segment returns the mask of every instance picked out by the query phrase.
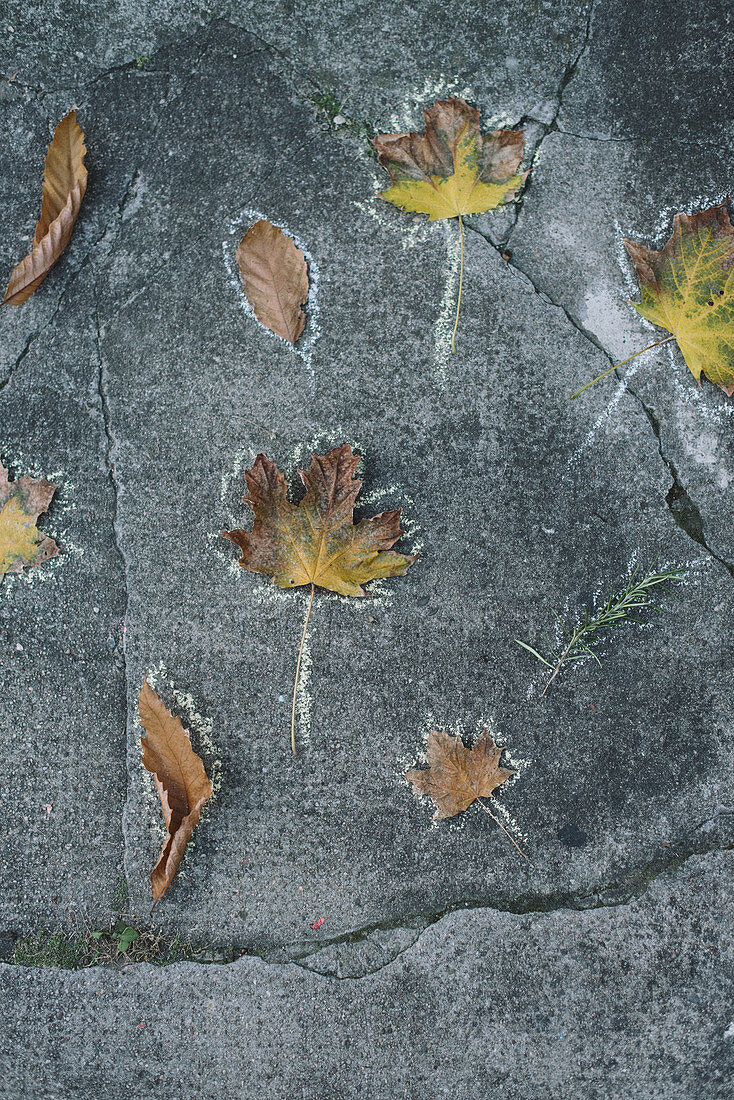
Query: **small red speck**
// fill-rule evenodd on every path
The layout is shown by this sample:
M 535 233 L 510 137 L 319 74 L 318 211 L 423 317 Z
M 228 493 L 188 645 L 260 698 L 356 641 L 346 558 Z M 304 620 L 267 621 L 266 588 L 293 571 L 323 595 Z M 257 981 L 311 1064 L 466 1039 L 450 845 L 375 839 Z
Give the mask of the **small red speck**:
M 142 1021 L 137 1025 L 137 1029 L 141 1029 L 145 1027 L 145 1021 Z
M 325 922 L 325 918 L 320 916 L 311 926 L 313 930 L 318 930 Z

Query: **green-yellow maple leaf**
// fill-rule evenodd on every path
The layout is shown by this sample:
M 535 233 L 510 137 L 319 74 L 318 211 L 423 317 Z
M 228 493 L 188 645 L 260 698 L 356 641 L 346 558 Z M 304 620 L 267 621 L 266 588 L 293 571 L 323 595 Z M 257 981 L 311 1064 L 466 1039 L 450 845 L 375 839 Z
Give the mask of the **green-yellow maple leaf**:
M 734 395 L 734 230 L 725 204 L 690 215 L 680 213 L 674 216 L 672 236 L 659 252 L 634 241 L 625 240 L 625 245 L 632 260 L 641 285 L 642 302 L 633 304 L 639 315 L 672 334 L 615 364 L 570 396 L 574 398 L 613 371 L 646 351 L 675 339 L 689 369 L 699 383 L 703 375 L 718 386 L 729 396 Z
M 374 142 L 380 162 L 387 170 L 394 184 L 380 195 L 383 199 L 407 211 L 427 214 L 430 221 L 459 217 L 461 253 L 459 295 L 452 344 L 454 352 L 463 278 L 463 216 L 488 211 L 515 198 L 526 177 L 517 172 L 523 154 L 524 138 L 522 131 L 498 130 L 481 135 L 479 111 L 457 97 L 438 102 L 424 111 L 425 133 L 404 133 L 375 136 Z
M 734 392 L 734 231 L 725 204 L 691 215 L 681 213 L 674 216 L 672 236 L 661 251 L 655 251 L 637 242 L 626 240 L 625 245 L 631 257 L 641 284 L 642 302 L 634 304 L 639 315 L 672 333 L 692 374 L 699 382 L 702 374 L 731 396 Z

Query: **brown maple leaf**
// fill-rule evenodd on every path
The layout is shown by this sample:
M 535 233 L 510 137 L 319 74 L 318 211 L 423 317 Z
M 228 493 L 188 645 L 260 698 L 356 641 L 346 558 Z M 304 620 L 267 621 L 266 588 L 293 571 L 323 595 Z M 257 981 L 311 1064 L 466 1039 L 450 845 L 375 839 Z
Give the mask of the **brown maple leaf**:
M 306 317 L 302 308 L 308 297 L 308 273 L 304 254 L 283 231 L 262 218 L 250 228 L 238 247 L 237 261 L 246 296 L 260 323 L 294 345 L 304 329 Z
M 429 796 L 436 807 L 432 820 L 441 820 L 452 817 L 465 810 L 476 801 L 491 796 L 496 788 L 517 772 L 500 766 L 500 760 L 504 749 L 496 745 L 489 731 L 485 728 L 470 749 L 465 746 L 460 735 L 453 736 L 443 731 L 430 730 L 426 750 L 428 768 L 412 768 L 404 774 L 405 781 L 412 784 L 415 794 Z M 521 851 L 505 827 L 481 800 L 483 808 L 507 834 L 514 845 Z
M 43 478 L 33 478 L 25 475 L 16 481 L 10 481 L 7 470 L 0 462 L 0 576 L 10 572 L 21 572 L 26 566 L 40 566 L 46 561 L 58 555 L 60 551 L 53 539 L 42 534 L 36 526 L 39 515 L 46 512 L 57 487 Z
M 205 803 L 212 796 L 212 785 L 206 774 L 202 760 L 192 749 L 189 736 L 179 719 L 174 717 L 145 679 L 141 689 L 138 702 L 139 717 L 147 735 L 141 739 L 143 764 L 153 775 L 163 811 L 167 832 L 161 855 L 150 875 L 154 904 L 164 895 L 174 877 Z
M 57 126 L 47 152 L 42 191 L 42 213 L 35 230 L 31 252 L 13 269 L 2 304 L 18 305 L 28 299 L 60 257 L 69 243 L 87 186 L 87 171 L 83 164 L 86 151 L 83 132 L 76 121 L 75 111 L 71 110 Z
M 353 523 L 353 508 L 363 482 L 353 477 L 361 457 L 346 443 L 323 456 L 313 455 L 310 470 L 298 472 L 307 490 L 305 497 L 297 506 L 288 501 L 285 477 L 265 454 L 258 454 L 253 467 L 245 473 L 247 491 L 242 500 L 256 513 L 253 530 L 222 531 L 222 536 L 238 545 L 242 553 L 239 563 L 244 569 L 269 575 L 279 587 L 288 588 L 310 584 L 347 596 L 365 597 L 367 593 L 362 586 L 374 579 L 402 575 L 415 560 L 416 555 L 404 555 L 389 550 L 401 536 L 399 509 Z
M 345 444 L 322 456 L 313 455 L 310 470 L 298 472 L 306 488 L 306 496 L 297 506 L 288 501 L 285 477 L 268 457 L 259 453 L 253 467 L 245 473 L 247 491 L 242 500 L 256 513 L 253 530 L 221 531 L 222 536 L 234 542 L 241 550 L 240 567 L 270 576 L 281 589 L 310 584 L 311 590 L 296 670 L 291 720 L 291 743 L 295 755 L 295 710 L 300 662 L 316 586 L 347 596 L 362 597 L 369 595 L 362 586 L 372 580 L 403 575 L 416 559 L 416 555 L 403 555 L 390 549 L 401 536 L 399 509 L 353 523 L 353 508 L 362 483 L 353 476 L 361 458 Z

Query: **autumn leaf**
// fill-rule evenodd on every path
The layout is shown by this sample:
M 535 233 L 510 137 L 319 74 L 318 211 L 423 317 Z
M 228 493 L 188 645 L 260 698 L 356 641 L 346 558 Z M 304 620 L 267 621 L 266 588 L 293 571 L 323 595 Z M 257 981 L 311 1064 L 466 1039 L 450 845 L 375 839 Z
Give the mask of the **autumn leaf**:
M 263 325 L 292 344 L 296 343 L 305 326 L 305 315 L 302 307 L 308 298 L 308 273 L 304 254 L 284 232 L 262 218 L 250 228 L 238 247 L 237 261 L 246 296 L 258 319 Z
M 316 586 L 347 596 L 362 597 L 368 595 L 362 585 L 376 579 L 403 575 L 416 559 L 416 555 L 403 555 L 390 549 L 401 536 L 399 509 L 353 523 L 353 510 L 362 482 L 353 476 L 361 458 L 346 443 L 323 456 L 313 455 L 310 470 L 299 472 L 307 493 L 297 506 L 288 501 L 285 477 L 268 457 L 259 453 L 253 467 L 245 473 L 247 491 L 242 500 L 254 511 L 253 531 L 238 530 L 222 531 L 222 536 L 234 542 L 241 550 L 240 566 L 247 570 L 271 576 L 275 584 L 282 588 L 311 585 L 311 592 L 300 646 L 294 686 L 291 722 L 291 744 L 295 755 L 295 710 L 300 662 Z
M 43 478 L 33 478 L 25 475 L 16 481 L 10 481 L 7 470 L 0 462 L 0 576 L 10 572 L 21 572 L 26 566 L 39 566 L 60 552 L 54 540 L 40 532 L 35 525 L 39 515 L 46 512 L 57 487 Z
M 513 199 L 527 176 L 517 172 L 524 150 L 523 132 L 499 129 L 484 135 L 480 134 L 480 113 L 462 99 L 454 97 L 444 101 L 436 101 L 432 108 L 424 109 L 425 133 L 401 133 L 375 136 L 374 141 L 380 163 L 386 168 L 394 184 L 380 195 L 383 199 L 407 211 L 427 214 L 430 221 L 458 217 L 461 249 L 459 294 L 451 350 L 456 351 L 455 341 L 461 300 L 464 253 L 463 216 L 487 211 Z
M 633 305 L 641 316 L 673 334 L 644 348 L 608 369 L 571 395 L 572 399 L 620 367 L 647 351 L 675 340 L 689 369 L 699 384 L 702 374 L 718 386 L 729 396 L 734 395 L 734 231 L 725 204 L 690 215 L 681 213 L 674 216 L 672 236 L 659 252 L 634 241 L 625 240 L 625 245 L 632 260 L 641 285 L 642 301 Z
M 633 305 L 641 316 L 672 333 L 692 374 L 699 382 L 702 374 L 731 396 L 734 392 L 734 230 L 726 206 L 721 204 L 690 216 L 681 212 L 673 218 L 673 234 L 661 251 L 652 250 L 637 242 L 625 239 L 625 244 L 641 283 L 642 301 Z
M 404 775 L 405 780 L 412 785 L 415 794 L 430 797 L 436 807 L 432 820 L 441 820 L 452 817 L 465 810 L 476 801 L 493 795 L 495 789 L 516 773 L 512 770 L 499 766 L 503 748 L 496 745 L 489 731 L 484 729 L 471 748 L 466 748 L 460 735 L 453 736 L 443 731 L 430 730 L 426 752 L 429 767 L 409 769 Z M 479 801 L 483 808 L 506 833 L 505 828 L 484 803 Z M 511 836 L 507 834 L 517 847 Z
M 63 253 L 69 242 L 87 186 L 87 171 L 83 164 L 86 151 L 83 132 L 76 121 L 75 111 L 71 110 L 57 126 L 47 152 L 42 191 L 42 207 L 41 216 L 35 230 L 31 252 L 12 271 L 2 304 L 18 305 L 28 299 Z
M 252 468 L 245 473 L 247 493 L 242 499 L 256 514 L 253 530 L 222 531 L 222 535 L 238 545 L 242 552 L 239 564 L 245 569 L 271 576 L 278 587 L 287 588 L 312 584 L 346 596 L 362 597 L 367 595 L 362 585 L 374 579 L 402 575 L 416 558 L 389 550 L 400 537 L 400 508 L 353 524 L 353 508 L 363 482 L 353 476 L 361 458 L 346 444 L 322 456 L 313 455 L 310 470 L 299 472 L 307 493 L 297 506 L 288 501 L 285 477 L 268 457 L 259 453 Z
M 174 717 L 145 679 L 138 700 L 139 717 L 147 735 L 141 739 L 144 767 L 153 774 L 163 811 L 167 834 L 160 857 L 150 875 L 154 904 L 163 896 L 173 880 L 187 845 L 198 822 L 203 805 L 212 796 L 212 785 L 205 772 L 202 760 L 192 749 L 189 736 L 179 719 Z

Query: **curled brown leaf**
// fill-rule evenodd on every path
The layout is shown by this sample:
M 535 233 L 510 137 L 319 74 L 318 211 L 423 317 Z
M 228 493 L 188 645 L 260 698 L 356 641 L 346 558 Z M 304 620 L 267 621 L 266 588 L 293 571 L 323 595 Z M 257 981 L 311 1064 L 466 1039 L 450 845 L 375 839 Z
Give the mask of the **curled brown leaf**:
M 56 127 L 46 155 L 41 216 L 35 230 L 31 252 L 13 269 L 2 304 L 18 305 L 27 300 L 39 285 L 67 247 L 80 209 L 87 185 L 87 171 L 83 164 L 86 151 L 83 133 L 76 120 L 73 108 Z
M 138 700 L 139 716 L 147 736 L 141 739 L 144 767 L 153 774 L 163 811 L 167 833 L 161 854 L 150 876 L 154 903 L 162 897 L 171 884 L 200 815 L 202 807 L 212 794 L 212 785 L 206 774 L 202 760 L 192 749 L 189 736 L 179 719 L 174 717 L 145 679 Z

